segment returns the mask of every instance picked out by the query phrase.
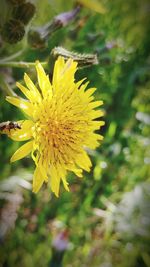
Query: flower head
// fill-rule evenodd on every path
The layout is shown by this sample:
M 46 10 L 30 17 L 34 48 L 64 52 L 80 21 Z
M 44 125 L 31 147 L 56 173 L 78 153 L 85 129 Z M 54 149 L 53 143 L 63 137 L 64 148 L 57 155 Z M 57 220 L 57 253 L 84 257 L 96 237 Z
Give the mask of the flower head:
M 74 172 L 77 176 L 82 177 L 82 170 L 90 171 L 91 163 L 90 159 L 86 152 L 85 148 L 95 149 L 103 138 L 100 134 L 95 133 L 105 122 L 95 120 L 103 115 L 103 111 L 94 109 L 102 105 L 102 101 L 95 101 L 92 95 L 96 89 L 92 88 L 86 90 L 88 83 L 83 84 L 83 80 L 75 82 L 74 76 L 77 69 L 77 63 L 70 59 L 66 62 L 60 56 L 55 63 L 52 84 L 41 65 L 37 60 L 36 65 L 38 83 L 38 87 L 33 83 L 27 74 L 23 75 L 27 87 L 25 87 L 19 83 L 16 84 L 26 97 L 26 100 L 14 97 L 7 97 L 7 101 L 21 109 L 29 118 L 19 123 L 22 129 L 11 131 L 10 136 L 13 140 L 20 141 L 28 141 L 15 152 L 11 159 L 12 162 L 20 159 L 31 153 L 33 159 L 36 165 L 33 180 L 33 191 L 36 192 L 41 188 L 43 182 L 49 182 L 52 191 L 58 196 L 59 192 L 60 181 L 62 181 L 66 190 L 69 191 L 68 183 L 66 179 L 68 170 Z

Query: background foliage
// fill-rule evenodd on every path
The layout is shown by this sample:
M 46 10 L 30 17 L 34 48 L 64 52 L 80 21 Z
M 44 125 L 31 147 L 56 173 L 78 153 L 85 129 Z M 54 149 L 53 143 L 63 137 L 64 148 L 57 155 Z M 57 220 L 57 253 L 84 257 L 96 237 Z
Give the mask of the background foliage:
M 149 89 L 150 83 L 149 74 L 150 66 L 149 43 L 150 39 L 149 30 L 149 16 L 150 6 L 149 1 L 131 0 L 126 1 L 118 0 L 112 1 L 106 0 L 97 2 L 105 7 L 107 11 L 103 14 L 95 11 L 83 2 L 83 7 L 75 20 L 49 36 L 47 46 L 43 48 L 33 49 L 27 38 L 29 30 L 34 26 L 42 26 L 60 13 L 70 10 L 74 7 L 75 1 L 57 0 L 42 1 L 38 0 L 34 2 L 36 9 L 34 17 L 26 27 L 26 33 L 23 39 L 14 45 L 1 40 L 1 59 L 19 52 L 16 61 L 34 61 L 38 59 L 42 61 L 48 60 L 51 50 L 56 46 L 62 46 L 67 49 L 82 53 L 97 53 L 99 60 L 99 65 L 84 68 L 78 71 L 76 79 L 87 77 L 92 87 L 98 87 L 96 98 L 104 100 L 105 120 L 106 124 L 102 131 L 104 141 L 97 151 L 90 151 L 93 163 L 93 167 L 90 174 L 85 173 L 82 181 L 72 175 L 68 177 L 70 184 L 70 192 L 65 192 L 62 187 L 59 199 L 55 198 L 46 186 L 36 195 L 31 192 L 31 182 L 34 165 L 29 157 L 13 164 L 9 164 L 9 158 L 19 145 L 17 142 L 13 142 L 3 135 L 0 136 L 0 152 L 1 188 L 0 192 L 1 206 L 1 235 L 0 266 L 10 267 L 57 266 L 75 267 L 79 266 L 108 267 L 150 267 L 149 247 L 150 243 L 150 220 L 149 213 L 150 187 L 149 183 L 150 171 L 150 96 Z M 0 121 L 15 120 L 22 118 L 18 110 L 10 105 L 5 100 L 6 92 L 3 82 L 3 78 L 17 92 L 15 85 L 16 80 L 21 81 L 25 70 L 34 80 L 35 76 L 34 68 L 1 68 L 0 79 L 1 94 L 0 101 Z M 55 242 L 62 233 L 59 243 L 65 245 L 63 261 L 56 262 L 55 253 L 58 259 L 61 252 Z

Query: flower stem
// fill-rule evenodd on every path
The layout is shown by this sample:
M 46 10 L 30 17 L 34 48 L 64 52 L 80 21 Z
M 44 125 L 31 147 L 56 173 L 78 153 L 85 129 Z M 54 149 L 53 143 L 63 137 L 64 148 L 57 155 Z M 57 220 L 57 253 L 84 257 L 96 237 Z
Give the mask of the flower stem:
M 25 50 L 26 49 L 23 49 L 19 51 L 18 52 L 7 57 L 1 59 L 0 62 L 2 61 L 3 62 L 7 62 L 13 60 L 22 55 Z
M 7 67 L 22 68 L 28 68 L 33 67 L 35 66 L 35 62 L 25 62 L 21 61 L 17 62 L 13 61 L 10 62 L 0 61 L 0 67 Z M 41 62 L 41 64 L 44 68 L 45 67 L 47 66 L 47 62 Z

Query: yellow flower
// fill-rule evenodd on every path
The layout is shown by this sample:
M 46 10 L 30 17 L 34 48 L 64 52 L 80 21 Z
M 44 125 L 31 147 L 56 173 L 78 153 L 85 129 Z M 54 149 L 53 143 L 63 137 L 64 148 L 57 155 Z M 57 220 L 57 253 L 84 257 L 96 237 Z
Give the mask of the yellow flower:
M 57 197 L 59 193 L 60 179 L 62 181 L 66 190 L 69 191 L 68 183 L 66 180 L 67 171 L 73 171 L 78 177 L 82 177 L 82 170 L 90 171 L 91 162 L 85 148 L 95 149 L 103 138 L 100 134 L 94 133 L 105 123 L 101 121 L 94 120 L 104 115 L 101 110 L 93 110 L 103 104 L 102 101 L 93 101 L 94 97 L 92 95 L 96 89 L 92 88 L 86 90 L 88 83 L 83 84 L 84 79 L 78 82 L 75 82 L 74 75 L 77 69 L 77 63 L 70 59 L 66 63 L 62 57 L 59 57 L 55 63 L 52 84 L 51 83 L 42 66 L 37 60 L 36 66 L 39 89 L 37 88 L 26 73 L 24 76 L 26 87 L 17 82 L 17 85 L 27 99 L 25 99 L 14 97 L 7 97 L 7 101 L 21 109 L 28 117 L 28 119 L 18 123 L 21 125 L 21 129 L 17 130 L 11 130 L 10 136 L 13 140 L 20 141 L 28 141 L 15 152 L 11 159 L 11 162 L 21 159 L 30 153 L 36 165 L 33 180 L 33 191 L 38 192 L 44 182 L 49 182 L 52 191 L 53 191 Z

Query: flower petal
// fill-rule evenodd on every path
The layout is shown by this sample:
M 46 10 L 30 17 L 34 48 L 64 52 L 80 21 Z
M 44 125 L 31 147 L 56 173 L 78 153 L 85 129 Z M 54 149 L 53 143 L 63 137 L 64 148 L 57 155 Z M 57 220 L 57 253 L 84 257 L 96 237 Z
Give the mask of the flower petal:
M 53 74 L 53 82 L 54 88 L 56 86 L 57 82 L 58 80 L 59 82 L 60 74 L 64 68 L 65 64 L 64 59 L 63 57 L 58 57 L 57 61 L 55 62 Z
M 29 102 L 25 100 L 20 98 L 7 96 L 6 99 L 7 101 L 17 107 L 18 107 L 23 110 L 23 112 L 27 114 L 28 116 L 32 117 L 32 107 L 30 102 L 29 104 Z
M 82 175 L 83 170 L 78 168 L 72 164 L 73 165 L 68 164 L 67 167 L 67 169 L 75 173 L 75 175 L 79 177 L 80 178 L 84 177 L 83 176 L 83 173 Z
M 103 105 L 103 101 L 92 101 L 94 102 L 90 102 L 88 105 L 88 108 L 89 106 L 92 110 L 93 109 L 102 105 Z
M 28 75 L 25 73 L 24 76 L 24 80 L 27 86 L 30 90 L 31 91 L 34 98 L 37 102 L 41 100 L 41 95 L 39 91 L 34 84 Z
M 67 190 L 65 191 L 70 191 L 68 186 L 69 184 L 66 180 L 66 169 L 62 166 L 64 165 L 57 164 L 57 169 L 58 173 L 61 178 L 63 182 L 64 188 Z
M 103 116 L 104 116 L 104 112 L 101 110 L 92 110 L 90 113 L 90 118 L 93 119 L 99 118 Z
M 40 166 L 39 166 L 37 167 L 36 167 L 33 178 L 33 190 L 31 190 L 35 193 L 37 193 L 40 189 L 42 185 L 45 180 L 43 174 L 42 174 Z
M 53 80 L 53 84 L 54 92 L 58 92 L 63 91 L 67 89 L 67 91 L 72 90 L 74 85 L 74 75 L 77 69 L 77 62 L 75 62 L 71 59 L 69 59 L 65 62 L 63 57 L 58 57 L 58 58 L 56 62 L 54 67 Z
M 30 91 L 28 89 L 18 82 L 17 81 L 16 85 L 29 100 L 31 97 Z
M 90 125 L 89 123 L 89 128 L 90 132 L 92 129 L 93 131 L 98 130 L 102 127 L 100 126 L 104 126 L 105 124 L 105 122 L 103 121 L 92 121 Z
M 33 143 L 33 141 L 30 141 L 26 143 L 19 148 L 13 155 L 10 160 L 12 162 L 13 162 L 25 157 L 26 156 L 32 151 Z
M 46 160 L 47 159 L 43 160 L 43 158 L 40 158 L 38 164 L 40 169 L 40 173 L 41 172 L 45 182 L 48 182 L 48 175 L 47 177 L 48 173 L 48 166 Z
M 88 136 L 87 137 L 85 141 L 85 146 L 86 146 L 91 149 L 95 149 L 96 147 L 100 146 L 100 141 L 104 140 L 103 139 L 103 136 L 99 134 L 93 133 L 92 133 Z
M 85 151 L 84 151 L 76 157 L 76 161 L 77 165 L 81 167 L 83 169 L 89 172 L 90 170 L 90 166 L 91 168 L 92 164 L 90 160 L 90 159 Z
M 50 170 L 50 177 L 51 175 L 50 180 L 50 184 L 52 192 L 54 192 L 57 197 L 59 196 L 60 179 L 60 175 L 59 177 L 56 167 L 53 165 L 51 165 Z
M 36 66 L 38 81 L 40 87 L 43 95 L 43 97 L 48 96 L 51 98 L 52 96 L 52 88 L 48 75 L 47 76 L 42 66 L 39 61 L 36 61 Z
M 29 120 L 23 120 L 16 122 L 20 125 L 21 129 L 15 129 L 10 131 L 9 136 L 12 140 L 17 141 L 25 141 L 32 138 L 32 128 L 34 124 L 33 121 Z

